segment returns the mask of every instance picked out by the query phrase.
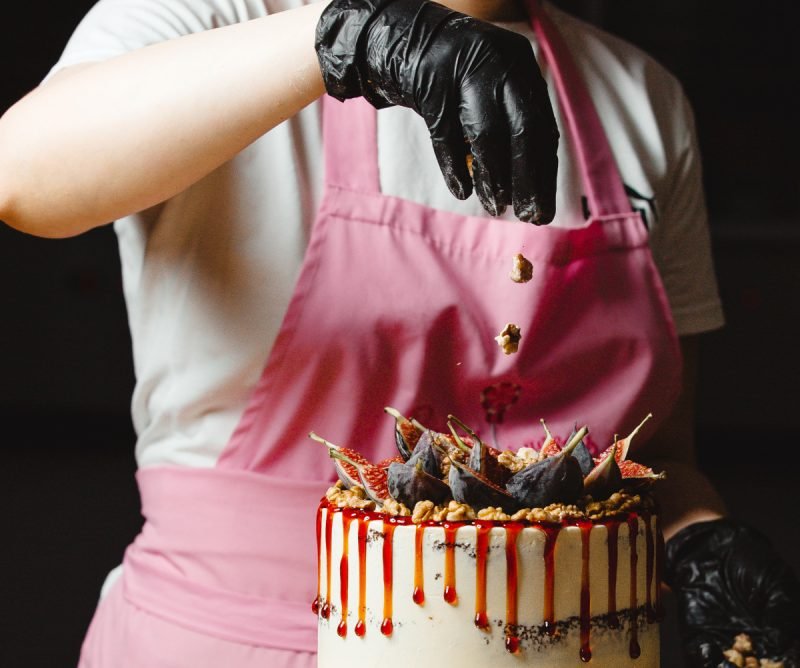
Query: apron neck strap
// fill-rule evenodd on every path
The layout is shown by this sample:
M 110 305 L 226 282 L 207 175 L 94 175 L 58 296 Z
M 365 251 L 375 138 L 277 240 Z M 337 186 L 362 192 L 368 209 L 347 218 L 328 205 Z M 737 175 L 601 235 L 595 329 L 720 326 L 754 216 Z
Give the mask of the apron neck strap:
M 325 181 L 326 185 L 367 193 L 380 193 L 377 140 L 377 112 L 365 99 L 357 98 L 341 102 L 325 94 L 323 98 L 323 147 L 325 158 Z
M 530 21 L 539 45 L 540 59 L 546 62 L 554 81 L 563 119 L 574 146 L 591 213 L 593 217 L 630 211 L 631 207 L 615 160 L 605 132 L 587 88 L 561 35 L 538 0 L 526 0 Z
M 631 207 L 615 160 L 599 117 L 583 80 L 562 37 L 538 0 L 526 0 L 531 23 L 539 44 L 540 56 L 550 70 L 554 81 L 563 119 L 574 146 L 591 214 L 595 217 L 630 211 Z M 325 163 L 325 180 L 328 185 L 368 193 L 380 193 L 377 140 L 377 111 L 365 100 L 357 98 L 342 103 L 326 95 L 323 99 L 323 128 Z

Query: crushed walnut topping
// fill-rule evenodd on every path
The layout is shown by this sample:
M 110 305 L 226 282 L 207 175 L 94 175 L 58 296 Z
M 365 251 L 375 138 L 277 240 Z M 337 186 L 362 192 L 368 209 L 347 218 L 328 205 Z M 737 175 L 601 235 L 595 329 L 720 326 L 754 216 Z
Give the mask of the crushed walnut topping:
M 542 522 L 559 523 L 566 520 L 589 519 L 594 521 L 622 517 L 629 513 L 654 510 L 654 502 L 648 494 L 632 494 L 622 490 L 601 501 L 594 501 L 591 496 L 585 496 L 575 504 L 554 503 L 542 508 L 523 508 L 512 514 L 507 513 L 500 507 L 489 506 L 476 511 L 471 505 L 451 500 L 445 505 L 439 506 L 428 500 L 418 501 L 412 510 L 403 504 L 390 499 L 377 510 L 391 516 L 411 517 L 412 522 L 419 523 L 430 521 L 469 521 L 473 520 Z M 345 489 L 340 481 L 326 491 L 327 501 L 340 508 L 358 508 L 366 510 L 376 510 L 376 503 L 367 498 L 364 488 L 356 484 L 350 489 Z
M 516 473 L 530 465 L 537 463 L 540 459 L 540 455 L 538 451 L 532 448 L 524 447 L 519 449 L 516 453 L 507 450 L 502 452 L 498 455 L 498 462 L 514 473 Z
M 419 523 L 427 521 L 431 519 L 434 511 L 434 502 L 426 500 L 417 502 L 412 513 L 412 521 L 415 523 Z
M 447 507 L 447 513 L 445 519 L 448 521 L 459 521 L 474 520 L 476 517 L 474 509 L 470 505 L 453 500 L 451 500 Z
M 381 507 L 382 512 L 394 517 L 399 516 L 411 516 L 411 512 L 404 504 L 388 498 Z
M 494 338 L 507 356 L 517 352 L 519 347 L 519 343 L 521 339 L 521 332 L 519 327 L 512 323 L 507 323 L 499 335 Z
M 732 664 L 740 668 L 783 668 L 784 664 L 782 661 L 776 661 L 766 658 L 757 658 L 754 653 L 754 650 L 751 639 L 747 634 L 741 633 L 735 637 L 731 648 L 723 652 L 725 659 Z
M 645 510 L 653 510 L 652 499 L 648 496 L 644 496 L 620 490 L 614 493 L 607 499 L 599 501 L 592 501 L 588 496 L 585 505 L 585 513 L 589 519 L 596 520 L 621 516 L 634 511 Z
M 327 500 L 339 508 L 354 508 L 371 511 L 375 510 L 376 506 L 375 502 L 366 497 L 366 493 L 363 487 L 355 485 L 349 489 L 345 489 L 340 480 L 337 483 L 327 490 L 326 495 Z
M 517 283 L 526 283 L 532 279 L 533 269 L 533 264 L 521 254 L 514 255 L 512 269 L 510 275 L 511 280 Z
M 477 518 L 482 520 L 499 521 L 510 521 L 511 516 L 507 514 L 499 507 L 488 506 L 478 511 Z

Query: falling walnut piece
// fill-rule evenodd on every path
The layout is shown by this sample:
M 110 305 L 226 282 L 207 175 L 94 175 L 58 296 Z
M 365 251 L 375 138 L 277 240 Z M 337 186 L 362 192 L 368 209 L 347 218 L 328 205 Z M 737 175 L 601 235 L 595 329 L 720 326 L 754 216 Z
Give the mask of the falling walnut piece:
M 521 335 L 519 327 L 512 323 L 508 323 L 498 336 L 494 338 L 507 356 L 518 351 Z
M 510 275 L 511 280 L 517 283 L 526 283 L 532 279 L 533 265 L 530 261 L 521 254 L 514 255 L 512 269 Z

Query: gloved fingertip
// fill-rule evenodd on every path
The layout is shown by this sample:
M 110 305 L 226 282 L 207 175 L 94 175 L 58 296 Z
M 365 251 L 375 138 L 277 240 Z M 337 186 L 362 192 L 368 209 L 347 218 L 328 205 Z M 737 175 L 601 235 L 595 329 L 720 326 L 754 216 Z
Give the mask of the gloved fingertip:
M 445 176 L 446 181 L 448 188 L 453 196 L 460 200 L 465 200 L 471 195 L 472 191 L 471 183 L 465 183 L 454 174 L 450 173 Z

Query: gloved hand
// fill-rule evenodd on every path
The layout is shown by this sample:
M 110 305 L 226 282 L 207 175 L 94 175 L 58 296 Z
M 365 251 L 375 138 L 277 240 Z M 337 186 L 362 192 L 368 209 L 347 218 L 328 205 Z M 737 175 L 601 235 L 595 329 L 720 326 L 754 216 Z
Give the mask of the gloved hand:
M 679 621 L 682 627 L 683 643 L 690 666 L 708 668 L 731 665 L 724 660 L 722 652 L 731 647 L 734 637 L 741 632 L 751 637 L 756 655 L 762 658 L 783 658 L 785 668 L 796 667 L 800 658 L 800 582 L 760 532 L 733 520 L 724 519 L 693 524 L 683 529 L 666 543 L 665 581 L 672 589 L 677 601 Z
M 545 83 L 538 68 L 530 43 L 524 37 L 424 0 L 333 0 L 323 13 L 316 28 L 316 47 L 327 92 L 339 100 L 362 96 L 377 108 L 395 105 L 410 107 L 423 117 L 429 129 L 436 157 L 450 191 L 459 199 L 467 199 L 474 187 L 482 205 L 492 215 L 500 215 L 512 201 L 517 218 L 539 224 L 551 222 L 555 212 L 558 132 Z M 473 157 L 471 178 L 467 164 L 468 152 Z

